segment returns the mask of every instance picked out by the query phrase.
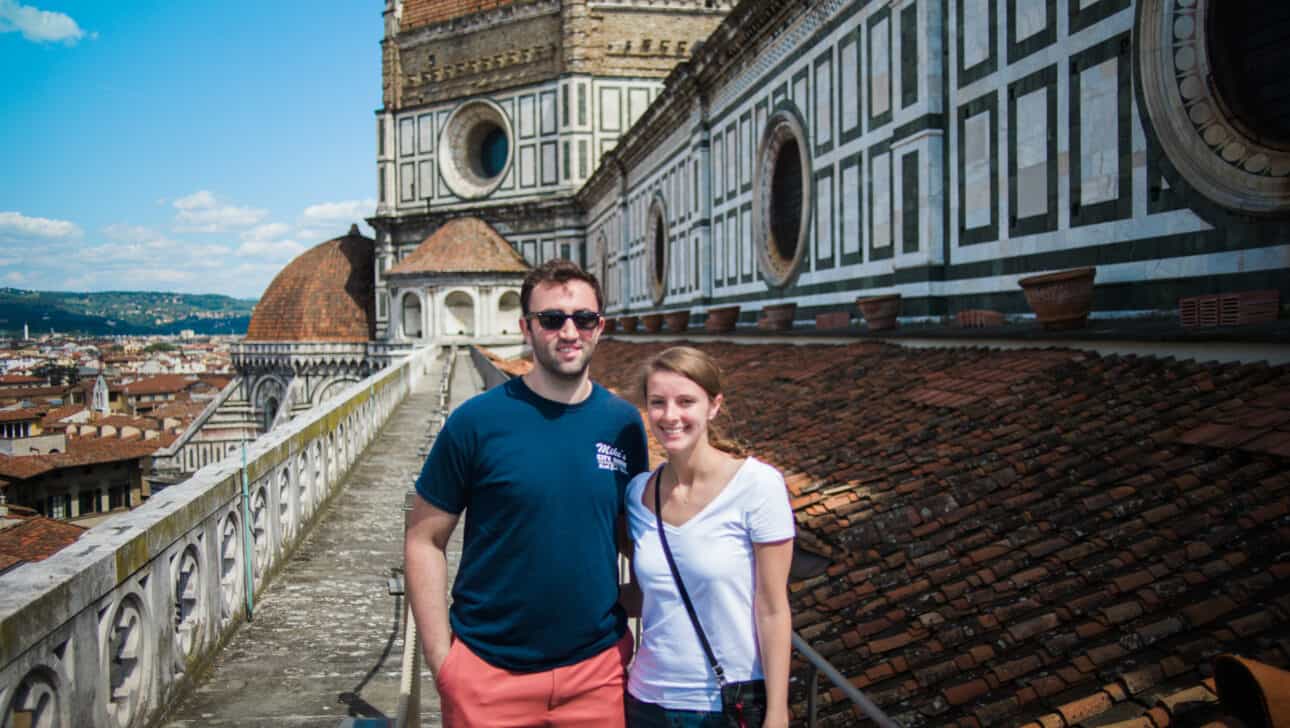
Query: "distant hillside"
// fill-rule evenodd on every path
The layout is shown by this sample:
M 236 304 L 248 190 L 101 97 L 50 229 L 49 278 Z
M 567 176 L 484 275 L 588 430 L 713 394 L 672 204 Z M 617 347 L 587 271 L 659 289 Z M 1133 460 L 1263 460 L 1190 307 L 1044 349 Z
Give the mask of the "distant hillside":
M 0 335 L 21 335 L 25 323 L 33 336 L 51 331 L 92 335 L 135 334 L 176 334 L 188 328 L 199 334 L 244 334 L 248 326 L 252 309 L 257 301 L 212 294 L 197 295 L 159 292 L 113 292 L 79 293 L 35 291 L 0 287 Z

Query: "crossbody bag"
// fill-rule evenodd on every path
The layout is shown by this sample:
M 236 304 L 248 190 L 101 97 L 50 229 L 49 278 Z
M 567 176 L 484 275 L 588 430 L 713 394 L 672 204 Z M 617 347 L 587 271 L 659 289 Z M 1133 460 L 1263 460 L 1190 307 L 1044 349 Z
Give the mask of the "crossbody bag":
M 715 674 L 721 697 L 722 712 L 731 728 L 762 728 L 766 709 L 765 680 L 728 682 L 703 629 L 675 562 L 666 538 L 661 512 L 661 476 L 664 468 L 661 464 L 655 475 L 655 513 L 659 539 L 674 580 L 687 612 L 710 666 Z

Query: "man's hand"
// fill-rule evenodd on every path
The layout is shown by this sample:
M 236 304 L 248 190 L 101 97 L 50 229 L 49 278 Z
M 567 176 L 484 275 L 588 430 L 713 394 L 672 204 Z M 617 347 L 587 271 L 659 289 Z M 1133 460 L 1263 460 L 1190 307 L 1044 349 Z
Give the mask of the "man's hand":
M 451 645 L 450 641 L 444 644 L 431 646 L 427 644 L 424 649 L 427 664 L 437 681 L 444 662 L 446 661 Z

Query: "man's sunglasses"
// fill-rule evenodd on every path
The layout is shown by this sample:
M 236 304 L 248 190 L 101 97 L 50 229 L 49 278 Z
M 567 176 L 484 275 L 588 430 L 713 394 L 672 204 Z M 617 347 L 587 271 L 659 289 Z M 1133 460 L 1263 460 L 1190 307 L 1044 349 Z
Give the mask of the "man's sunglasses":
M 526 318 L 531 320 L 536 319 L 543 330 L 556 331 L 562 329 L 567 319 L 572 319 L 576 328 L 583 331 L 593 331 L 601 321 L 601 314 L 597 312 L 588 310 L 578 310 L 571 314 L 557 310 L 548 310 L 528 314 Z

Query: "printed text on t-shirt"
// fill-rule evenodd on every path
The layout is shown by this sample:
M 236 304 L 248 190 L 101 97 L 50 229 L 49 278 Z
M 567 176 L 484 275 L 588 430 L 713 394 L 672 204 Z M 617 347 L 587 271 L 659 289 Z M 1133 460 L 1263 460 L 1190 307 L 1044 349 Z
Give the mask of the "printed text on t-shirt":
M 625 456 L 622 451 L 606 443 L 598 442 L 596 445 L 596 452 L 597 464 L 600 469 L 614 471 L 627 474 L 627 462 Z

